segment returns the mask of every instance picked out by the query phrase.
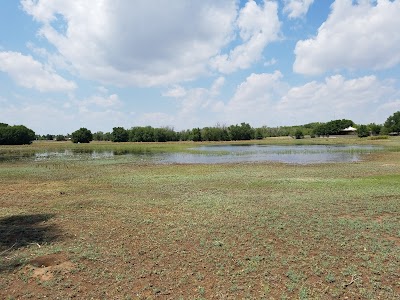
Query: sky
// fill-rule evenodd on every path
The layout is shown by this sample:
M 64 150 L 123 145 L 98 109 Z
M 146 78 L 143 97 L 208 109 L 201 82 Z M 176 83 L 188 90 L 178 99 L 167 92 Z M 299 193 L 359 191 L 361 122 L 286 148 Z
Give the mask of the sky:
M 254 127 L 300 125 L 312 122 L 326 122 L 337 119 L 352 119 L 356 124 L 382 123 L 400 107 L 400 0 L 240 0 L 157 0 L 153 1 L 139 0 L 27 0 L 15 1 L 7 0 L 0 3 L 0 122 L 12 125 L 25 125 L 39 134 L 68 134 L 84 126 L 92 131 L 111 132 L 113 127 L 129 128 L 137 126 L 170 127 L 177 131 L 199 127 L 233 125 L 245 122 Z

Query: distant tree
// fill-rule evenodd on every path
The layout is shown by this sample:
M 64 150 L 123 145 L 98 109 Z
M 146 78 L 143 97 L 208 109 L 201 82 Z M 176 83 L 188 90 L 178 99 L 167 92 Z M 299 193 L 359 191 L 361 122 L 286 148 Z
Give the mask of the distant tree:
M 357 130 L 357 133 L 358 137 L 362 138 L 364 137 L 368 137 L 370 135 L 368 126 L 364 125 L 360 125 Z
M 384 124 L 385 131 L 388 133 L 394 132 L 396 133 L 400 133 L 400 111 L 397 111 L 392 115 L 388 117 Z
M 56 137 L 56 141 L 65 141 L 66 139 L 67 138 L 63 135 L 57 135 Z
M 106 132 L 105 134 L 104 132 L 103 139 L 105 141 L 111 141 L 111 133 L 110 132 Z
M 378 135 L 380 134 L 382 129 L 382 125 L 377 124 L 373 123 L 369 124 L 368 126 L 370 130 L 373 135 Z
M 340 119 L 342 120 L 335 120 L 325 123 L 314 123 L 316 124 L 313 130 L 312 129 L 312 134 L 313 134 L 317 136 L 322 136 L 337 135 L 342 133 L 342 130 L 346 128 L 354 125 L 354 122 L 350 120 L 344 119 Z
M 256 128 L 255 131 L 255 139 L 256 139 L 260 140 L 264 138 L 263 129 L 261 128 Z
M 30 144 L 34 139 L 35 141 L 35 132 L 28 128 L 22 125 L 13 126 L 9 126 L 6 124 L 2 123 L 0 127 L 0 145 L 15 145 Z
M 196 142 L 201 141 L 202 141 L 202 139 L 201 130 L 198 128 L 193 128 L 191 132 L 190 138 L 191 140 Z
M 229 134 L 227 128 L 218 125 L 214 127 L 204 127 L 201 131 L 202 140 L 205 141 L 225 141 L 230 139 Z
M 54 136 L 50 134 L 46 134 L 44 137 L 45 140 L 54 140 Z
M 93 140 L 93 135 L 90 130 L 89 130 L 85 128 L 81 128 L 72 133 L 72 142 L 75 143 L 88 143 Z
M 240 126 L 238 125 L 232 125 L 228 127 L 229 133 L 231 140 L 250 140 L 254 138 L 254 136 L 255 130 L 248 124 L 243 122 Z
M 303 139 L 304 137 L 303 131 L 301 129 L 297 129 L 295 132 L 295 135 L 294 135 L 296 139 Z
M 114 127 L 112 132 L 111 135 L 111 141 L 116 142 L 127 142 L 129 139 L 129 135 L 127 130 L 126 130 L 122 127 Z
M 5 123 L 1 123 L 0 121 L 0 127 L 8 127 L 9 125 Z
M 104 141 L 104 133 L 102 131 L 98 131 L 98 132 L 93 133 L 93 140 L 96 141 Z
M 167 127 L 163 127 L 161 128 L 154 128 L 154 141 L 157 142 L 178 141 L 177 133 L 171 128 Z

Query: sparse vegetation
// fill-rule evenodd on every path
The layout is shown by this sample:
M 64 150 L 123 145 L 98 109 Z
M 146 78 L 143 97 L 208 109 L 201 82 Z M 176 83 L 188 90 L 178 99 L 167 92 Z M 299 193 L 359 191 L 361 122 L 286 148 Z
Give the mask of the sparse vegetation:
M 298 166 L 272 163 L 203 165 L 158 165 L 123 159 L 80 161 L 3 161 L 0 165 L 0 297 L 18 299 L 28 296 L 45 298 L 157 298 L 218 298 L 317 299 L 332 298 L 395 299 L 400 293 L 398 267 L 400 259 L 400 185 L 400 138 L 391 137 L 384 140 L 350 139 L 352 143 L 382 145 L 388 150 L 372 153 L 364 162 Z M 28 146 L 7 146 L 18 153 L 39 149 L 103 149 L 111 146 L 120 150 L 137 147 L 142 150 L 163 151 L 184 151 L 195 143 L 94 143 L 77 145 L 67 142 L 36 142 Z M 343 143 L 347 139 L 294 139 L 265 139 L 262 143 Z

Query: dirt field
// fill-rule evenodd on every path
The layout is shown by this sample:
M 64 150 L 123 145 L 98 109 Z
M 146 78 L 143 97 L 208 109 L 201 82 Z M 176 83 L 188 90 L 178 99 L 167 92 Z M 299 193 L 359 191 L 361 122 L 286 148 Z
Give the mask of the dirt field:
M 264 163 L 209 165 L 166 165 L 144 164 L 122 160 L 71 161 L 17 161 L 0 163 L 0 299 L 286 299 L 400 299 L 400 154 L 398 150 L 370 154 L 363 162 L 307 165 Z

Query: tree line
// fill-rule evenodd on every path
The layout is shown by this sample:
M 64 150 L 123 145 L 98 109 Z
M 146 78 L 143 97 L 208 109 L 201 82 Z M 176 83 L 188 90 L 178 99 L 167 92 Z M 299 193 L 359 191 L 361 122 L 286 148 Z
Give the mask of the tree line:
M 265 126 L 258 128 L 253 128 L 249 124 L 244 122 L 240 124 L 227 126 L 218 124 L 212 127 L 196 128 L 176 132 L 173 128 L 168 127 L 156 128 L 149 126 L 139 126 L 128 129 L 121 127 L 114 127 L 112 131 L 104 133 L 100 131 L 93 133 L 88 128 L 81 128 L 75 131 L 71 134 L 63 135 L 54 135 L 48 134 L 40 136 L 35 134 L 32 130 L 22 125 L 10 126 L 4 123 L 0 123 L 0 145 L 30 144 L 34 140 L 52 140 L 61 141 L 70 140 L 75 143 L 88 143 L 93 140 L 98 141 L 127 142 L 157 142 L 180 141 L 234 141 L 258 139 L 262 139 L 270 137 L 289 136 L 298 139 L 308 136 L 312 138 L 317 137 L 344 134 L 343 130 L 351 126 L 357 129 L 356 134 L 360 137 L 366 137 L 372 135 L 400 134 L 400 111 L 399 111 L 388 117 L 384 124 L 378 124 L 372 123 L 365 125 L 356 125 L 352 120 L 342 119 L 334 120 L 324 123 L 316 122 L 298 126 L 289 126 L 269 127 Z
M 325 123 L 316 122 L 298 126 L 291 126 L 269 127 L 265 126 L 258 128 L 252 128 L 248 123 L 244 123 L 229 126 L 217 125 L 213 127 L 195 128 L 177 132 L 168 127 L 162 128 L 154 128 L 150 126 L 142 127 L 133 127 L 129 130 L 122 127 L 114 127 L 112 132 L 97 132 L 91 135 L 92 140 L 101 141 L 124 142 L 156 142 L 179 141 L 234 141 L 258 139 L 262 139 L 270 137 L 289 136 L 299 139 L 309 136 L 312 138 L 324 136 L 347 134 L 343 130 L 349 127 L 355 127 L 357 135 L 362 138 L 372 135 L 400 134 L 400 110 L 388 118 L 384 124 L 379 124 L 371 123 L 367 125 L 356 125 L 352 120 L 344 119 L 333 120 Z M 77 140 L 76 136 L 80 136 L 84 132 L 89 131 L 85 128 L 82 128 L 72 134 L 72 142 L 86 142 L 82 140 Z

